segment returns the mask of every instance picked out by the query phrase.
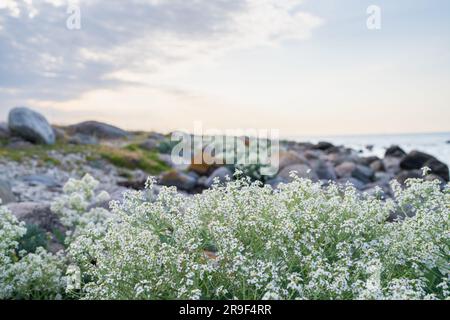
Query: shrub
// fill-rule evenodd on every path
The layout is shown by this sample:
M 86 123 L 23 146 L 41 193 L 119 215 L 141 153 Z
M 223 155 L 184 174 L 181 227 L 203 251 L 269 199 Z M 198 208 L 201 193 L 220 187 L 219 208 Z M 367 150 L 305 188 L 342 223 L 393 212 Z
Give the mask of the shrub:
M 80 265 L 85 282 L 81 291 L 85 299 L 388 299 L 449 299 L 450 270 L 448 266 L 450 246 L 449 211 L 450 205 L 448 188 L 442 192 L 438 182 L 425 182 L 421 180 L 410 180 L 405 190 L 394 182 L 395 199 L 384 201 L 368 195 L 359 195 L 352 186 L 342 189 L 334 185 L 325 188 L 308 180 L 297 178 L 277 191 L 244 178 L 188 198 L 177 193 L 174 188 L 163 188 L 154 201 L 147 201 L 141 192 L 129 193 L 121 203 L 112 203 L 112 212 L 117 218 L 109 221 L 105 232 L 97 232 L 95 228 L 77 237 L 69 247 L 69 255 Z M 387 222 L 388 217 L 393 212 L 408 212 L 401 221 Z M 148 188 L 153 189 L 153 182 L 149 180 Z

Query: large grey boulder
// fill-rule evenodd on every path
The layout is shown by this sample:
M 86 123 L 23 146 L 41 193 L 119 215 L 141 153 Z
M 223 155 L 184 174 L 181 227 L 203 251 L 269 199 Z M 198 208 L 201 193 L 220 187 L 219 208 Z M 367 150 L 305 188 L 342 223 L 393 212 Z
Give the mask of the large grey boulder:
M 119 139 L 128 137 L 129 133 L 126 131 L 116 127 L 108 124 L 95 121 L 87 121 L 75 125 L 69 126 L 67 130 L 68 133 L 73 135 L 78 134 L 88 135 L 93 136 L 99 139 Z
M 44 116 L 26 107 L 17 107 L 10 110 L 8 121 L 9 128 L 13 134 L 19 136 L 28 141 L 35 143 L 40 143 L 50 145 L 55 143 L 55 135 L 53 129 Z
M 2 204 L 7 204 L 11 202 L 15 202 L 16 201 L 16 197 L 14 195 L 12 191 L 10 183 L 6 181 L 0 180 L 0 199 L 2 200 Z

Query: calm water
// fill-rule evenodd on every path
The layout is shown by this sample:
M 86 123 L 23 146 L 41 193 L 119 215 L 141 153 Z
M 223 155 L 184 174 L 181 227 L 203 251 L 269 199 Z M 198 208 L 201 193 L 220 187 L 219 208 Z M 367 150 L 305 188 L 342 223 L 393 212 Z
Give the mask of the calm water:
M 415 134 L 374 135 L 346 136 L 300 137 L 294 137 L 293 139 L 297 141 L 308 141 L 312 142 L 327 141 L 337 145 L 342 145 L 353 148 L 353 149 L 362 151 L 364 155 L 375 155 L 383 158 L 386 148 L 394 144 L 398 145 L 408 152 L 412 150 L 418 150 L 433 155 L 443 162 L 450 166 L 450 143 L 446 142 L 450 140 L 450 132 L 445 133 Z M 373 146 L 373 150 L 371 151 L 366 148 L 369 145 Z

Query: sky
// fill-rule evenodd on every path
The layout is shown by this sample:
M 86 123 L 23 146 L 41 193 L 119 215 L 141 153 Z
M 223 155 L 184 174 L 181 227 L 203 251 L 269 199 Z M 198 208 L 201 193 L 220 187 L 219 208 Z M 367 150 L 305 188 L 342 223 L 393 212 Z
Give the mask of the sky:
M 205 129 L 277 129 L 284 136 L 412 133 L 450 131 L 450 2 L 445 0 L 120 0 L 0 0 L 0 121 L 5 120 L 10 109 L 15 106 L 27 106 L 43 113 L 54 124 L 70 124 L 86 120 L 104 121 L 127 129 L 166 132 L 177 130 L 193 131 L 195 121 L 200 121 Z M 380 30 L 367 29 L 367 7 L 377 5 L 381 10 Z M 67 21 L 73 21 L 78 7 L 80 14 L 80 29 L 68 28 Z

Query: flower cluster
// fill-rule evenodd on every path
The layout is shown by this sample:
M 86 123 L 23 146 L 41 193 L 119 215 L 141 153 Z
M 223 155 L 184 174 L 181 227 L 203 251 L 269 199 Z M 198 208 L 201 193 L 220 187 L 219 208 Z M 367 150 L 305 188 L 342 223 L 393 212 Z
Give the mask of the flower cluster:
M 173 188 L 162 188 L 158 196 L 149 200 L 140 192 L 129 193 L 122 202 L 112 204 L 112 215 L 116 218 L 110 219 L 103 233 L 93 229 L 78 236 L 70 245 L 69 254 L 80 266 L 85 280 L 81 291 L 85 299 L 444 299 L 450 297 L 450 226 L 449 222 L 450 196 L 448 189 L 442 191 L 438 183 L 411 179 L 405 189 L 394 183 L 395 198 L 387 201 L 365 194 L 359 194 L 351 185 L 343 188 L 333 184 L 327 187 L 295 177 L 294 181 L 276 190 L 249 179 L 239 179 L 224 186 L 217 184 L 213 189 L 192 197 L 180 194 Z M 398 218 L 393 223 L 387 220 L 395 213 Z M 153 189 L 153 181 L 149 181 L 148 188 Z
M 0 299 L 52 299 L 61 298 L 65 288 L 65 280 L 64 278 L 65 266 L 64 258 L 61 253 L 55 255 L 48 252 L 43 248 L 37 248 L 36 253 L 28 253 L 25 251 L 18 251 L 19 240 L 25 235 L 26 229 L 23 223 L 19 223 L 17 219 L 5 208 L 0 206 Z

